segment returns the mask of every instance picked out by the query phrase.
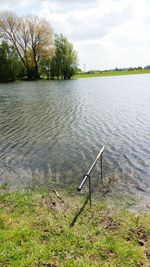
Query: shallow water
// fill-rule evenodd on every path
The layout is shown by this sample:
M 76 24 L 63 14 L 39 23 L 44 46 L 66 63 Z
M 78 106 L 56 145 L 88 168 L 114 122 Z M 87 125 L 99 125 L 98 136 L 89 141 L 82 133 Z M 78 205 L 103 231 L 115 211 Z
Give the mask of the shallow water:
M 112 130 L 116 127 L 117 129 L 114 135 L 108 145 L 103 155 L 103 165 L 104 179 L 109 176 L 117 177 L 120 190 L 125 190 L 132 193 L 144 192 L 150 189 L 150 75 L 142 75 L 107 77 L 84 79 L 77 79 L 69 81 L 49 81 L 27 82 L 19 82 L 8 84 L 0 84 L 0 179 L 2 183 L 8 183 L 13 188 L 39 183 L 42 184 L 52 183 L 66 187 L 71 186 L 76 187 L 95 158 L 99 150 L 104 144 Z M 95 180 L 100 178 L 100 164 L 99 162 L 93 172 L 94 185 L 98 184 Z

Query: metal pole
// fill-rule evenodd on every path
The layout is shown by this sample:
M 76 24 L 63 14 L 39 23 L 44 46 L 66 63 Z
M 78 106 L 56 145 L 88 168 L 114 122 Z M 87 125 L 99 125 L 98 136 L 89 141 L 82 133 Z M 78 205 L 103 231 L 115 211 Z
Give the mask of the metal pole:
M 81 190 L 86 181 L 89 177 L 90 174 L 97 162 L 99 158 L 100 158 L 104 151 L 107 145 L 110 140 L 116 129 L 116 127 L 113 132 L 111 134 L 106 142 L 102 148 L 99 152 L 95 160 L 88 171 L 87 174 L 86 173 L 83 177 L 83 179 L 81 183 L 77 189 L 78 191 L 82 191 Z M 102 165 L 102 160 L 101 162 L 101 167 Z
M 101 154 L 101 182 L 103 186 L 103 170 L 102 157 L 103 154 Z
M 92 203 L 91 196 L 92 195 L 91 188 L 91 177 L 89 175 L 89 196 L 90 206 L 90 208 L 92 204 L 90 203 Z

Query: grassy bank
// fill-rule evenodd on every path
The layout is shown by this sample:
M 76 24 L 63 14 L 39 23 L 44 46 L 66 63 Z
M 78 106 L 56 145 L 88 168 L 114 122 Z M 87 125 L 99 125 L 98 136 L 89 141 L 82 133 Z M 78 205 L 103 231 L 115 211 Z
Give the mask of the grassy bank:
M 128 71 L 113 71 L 99 72 L 87 74 L 87 73 L 76 74 L 74 77 L 75 78 L 86 78 L 95 77 L 112 76 L 127 75 L 142 74 L 150 74 L 150 70 L 130 70 Z
M 55 267 L 59 266 L 70 267 L 75 266 L 80 267 L 101 266 L 106 267 L 111 266 L 126 267 L 150 266 L 150 216 L 146 215 L 139 216 L 124 210 L 117 210 L 108 207 L 97 199 L 93 200 L 92 208 L 87 205 L 84 211 L 80 215 L 72 228 L 70 225 L 80 209 L 85 199 L 83 196 L 70 197 L 63 194 L 61 200 L 52 192 L 47 192 L 17 193 L 8 193 L 1 195 L 0 204 L 1 208 L 0 227 L 1 228 L 0 235 L 1 250 L 0 259 L 0 266 L 12 266 L 16 267 L 43 266 Z

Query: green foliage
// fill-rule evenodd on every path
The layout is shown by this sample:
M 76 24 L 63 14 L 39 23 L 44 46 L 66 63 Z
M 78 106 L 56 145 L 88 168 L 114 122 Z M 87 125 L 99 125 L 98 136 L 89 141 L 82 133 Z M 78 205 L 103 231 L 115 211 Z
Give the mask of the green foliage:
M 75 267 L 73 266 L 86 267 L 103 267 L 117 266 L 126 267 L 149 266 L 150 258 L 150 216 L 146 215 L 135 215 L 126 211 L 120 211 L 111 209 L 104 205 L 93 199 L 93 204 L 91 209 L 88 205 L 78 219 L 74 227 L 70 228 L 69 226 L 74 217 L 83 204 L 79 197 L 75 197 L 63 196 L 63 200 L 58 199 L 54 194 L 47 191 L 48 192 L 38 192 L 19 194 L 21 193 L 11 193 L 0 195 L 0 205 L 1 209 L 0 216 L 0 239 L 1 245 L 0 262 L 1 266 L 12 266 L 19 267 L 32 266 Z
M 55 35 L 55 54 L 52 59 L 51 62 L 51 77 L 53 80 L 56 76 L 57 79 L 61 78 L 66 79 L 70 79 L 76 72 L 78 64 L 77 55 L 76 51 L 74 51 L 73 46 L 68 40 L 66 40 L 68 39 L 61 34 L 59 35 Z
M 9 46 L 6 42 L 2 42 L 1 46 L 0 47 L 0 82 L 6 82 L 13 81 L 15 80 L 18 73 L 19 62 L 17 54 L 13 46 Z
M 49 57 L 46 59 L 42 59 L 40 62 L 40 75 L 45 78 L 48 79 L 50 79 L 50 74 L 51 76 L 50 72 L 51 60 Z
M 39 61 L 42 59 L 47 57 L 52 52 L 53 38 L 53 31 L 48 21 L 37 16 L 32 15 L 24 16 L 19 16 L 11 11 L 4 11 L 0 12 L 0 39 L 5 40 L 10 43 L 14 46 L 19 57 L 23 64 L 26 71 L 27 78 L 32 80 L 33 79 L 40 79 L 39 72 Z
M 73 45 L 62 35 L 55 35 L 55 44 L 53 41 L 53 31 L 48 21 L 37 16 L 30 15 L 22 17 L 10 11 L 2 11 L 0 14 L 0 40 L 5 40 L 15 48 L 16 53 L 11 56 L 16 58 L 18 56 L 24 67 L 26 74 L 26 78 L 29 80 L 40 79 L 40 74 L 49 78 L 50 74 L 50 67 L 51 69 L 51 78 L 69 79 L 75 74 L 77 66 L 77 55 L 73 48 Z M 7 52 L 4 54 L 2 50 L 2 56 L 4 60 L 1 73 L 1 79 L 13 81 L 17 75 L 13 72 L 17 69 L 12 66 L 12 61 L 14 65 L 15 61 L 8 57 L 11 52 L 10 46 L 6 48 L 7 49 L 3 49 Z M 5 72 L 8 67 L 8 73 Z M 53 54 L 55 49 L 55 55 Z

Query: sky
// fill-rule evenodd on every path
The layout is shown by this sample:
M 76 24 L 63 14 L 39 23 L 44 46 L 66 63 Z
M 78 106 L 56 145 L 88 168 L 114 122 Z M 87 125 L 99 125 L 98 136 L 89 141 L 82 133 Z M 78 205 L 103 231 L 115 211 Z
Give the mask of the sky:
M 8 9 L 14 11 L 19 15 L 34 14 L 43 17 L 49 21 L 55 33 L 61 33 L 65 36 L 73 43 L 74 47 L 78 54 L 80 68 L 83 70 L 99 69 L 100 70 L 127 67 L 134 67 L 150 65 L 150 0 L 0 0 L 0 11 Z

